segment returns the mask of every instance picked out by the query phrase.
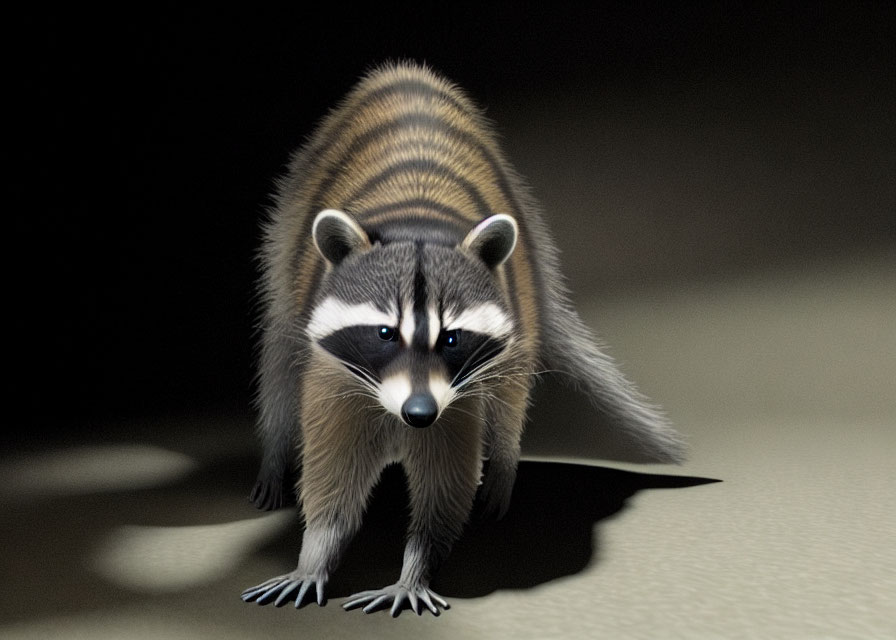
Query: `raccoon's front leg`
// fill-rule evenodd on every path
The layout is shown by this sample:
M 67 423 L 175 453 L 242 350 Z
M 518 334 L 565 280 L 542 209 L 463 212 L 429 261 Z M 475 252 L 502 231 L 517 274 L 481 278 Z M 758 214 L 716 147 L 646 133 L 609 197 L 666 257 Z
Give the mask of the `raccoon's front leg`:
M 331 571 L 337 563 L 342 550 L 354 531 L 350 524 L 337 518 L 329 522 L 318 521 L 307 526 L 303 536 L 302 549 L 297 567 L 294 571 L 270 579 L 243 592 L 241 596 L 245 602 L 255 602 L 260 605 L 272 603 L 277 607 L 288 601 L 295 601 L 295 607 L 299 608 L 303 605 L 307 592 L 313 588 L 317 604 L 323 606 L 325 602 L 325 588 Z
M 397 583 L 382 589 L 355 594 L 343 605 L 346 610 L 363 606 L 363 612 L 368 613 L 389 607 L 393 618 L 408 604 L 420 616 L 424 605 L 434 616 L 450 606 L 444 599 L 429 588 L 430 581 L 458 537 L 470 514 L 481 469 L 481 424 L 471 424 L 467 414 L 449 411 L 435 425 L 428 428 L 408 431 L 403 463 L 407 474 L 411 504 L 411 519 L 401 574 Z
M 319 455 L 312 461 L 306 456 L 302 476 L 302 501 L 306 526 L 297 568 L 292 572 L 273 578 L 247 590 L 242 595 L 243 600 L 266 604 L 273 602 L 276 607 L 294 598 L 296 609 L 303 605 L 306 593 L 314 586 L 317 604 L 323 605 L 325 601 L 324 590 L 330 574 L 335 569 L 346 546 L 360 526 L 367 499 L 380 469 L 368 455 L 354 456 L 351 451 L 343 451 L 341 456 Z
M 303 398 L 303 422 L 304 439 L 300 498 L 306 526 L 297 568 L 291 572 L 271 579 L 245 591 L 242 596 L 243 600 L 265 604 L 272 602 L 277 606 L 294 598 L 296 608 L 302 606 L 306 594 L 313 586 L 318 604 L 324 604 L 324 588 L 344 549 L 360 526 L 369 495 L 385 463 L 383 448 L 376 437 L 374 420 L 366 419 L 366 406 L 358 406 L 358 401 L 346 400 L 336 405 L 319 401 L 332 394 L 333 387 L 326 375 L 317 375 L 308 380 Z
M 486 455 L 489 461 L 479 494 L 483 516 L 500 519 L 505 515 L 509 507 L 520 456 L 520 446 L 531 383 L 531 376 L 519 376 L 514 378 L 494 393 L 494 399 L 487 408 L 486 437 Z

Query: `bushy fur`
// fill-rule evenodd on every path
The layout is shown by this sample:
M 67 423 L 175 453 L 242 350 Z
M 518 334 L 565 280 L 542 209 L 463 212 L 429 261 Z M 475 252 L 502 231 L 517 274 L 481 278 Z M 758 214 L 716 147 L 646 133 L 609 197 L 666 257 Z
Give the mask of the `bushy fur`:
M 298 605 L 311 585 L 323 599 L 323 587 L 350 536 L 357 530 L 370 491 L 385 463 L 401 461 L 408 475 L 412 517 L 404 568 L 397 585 L 356 598 L 350 604 L 380 605 L 422 602 L 436 614 L 442 601 L 428 589 L 429 578 L 458 535 L 471 510 L 485 457 L 491 462 L 480 493 L 486 508 L 500 516 L 509 505 L 531 384 L 538 371 L 558 371 L 579 388 L 619 427 L 637 436 L 649 456 L 660 462 L 680 461 L 683 447 L 672 429 L 623 376 L 599 347 L 572 307 L 559 269 L 558 252 L 537 205 L 504 157 L 488 122 L 461 91 L 423 66 L 402 64 L 381 67 L 364 78 L 294 157 L 265 228 L 262 289 L 264 307 L 258 401 L 264 457 L 252 500 L 262 510 L 281 507 L 291 468 L 301 467 L 298 497 L 307 524 L 298 569 L 247 592 L 249 599 L 281 599 L 298 590 Z M 512 318 L 513 330 L 505 349 L 467 384 L 429 429 L 411 429 L 375 403 L 375 382 L 366 385 L 318 348 L 306 331 L 312 311 L 327 297 L 386 305 L 383 299 L 397 299 L 399 307 L 423 291 L 428 299 L 456 305 L 489 302 Z M 499 212 L 515 219 L 514 249 L 506 230 L 485 242 L 474 237 L 481 221 Z M 345 219 L 334 216 L 324 238 L 311 239 L 315 216 L 325 208 L 345 212 Z M 505 262 L 492 262 L 493 252 L 512 250 Z

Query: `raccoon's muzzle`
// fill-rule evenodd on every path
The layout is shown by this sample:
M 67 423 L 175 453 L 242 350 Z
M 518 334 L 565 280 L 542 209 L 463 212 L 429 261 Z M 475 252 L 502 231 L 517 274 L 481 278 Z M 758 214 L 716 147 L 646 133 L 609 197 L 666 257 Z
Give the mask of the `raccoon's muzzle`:
M 430 426 L 436 419 L 438 415 L 438 404 L 434 397 L 429 393 L 415 393 L 408 398 L 403 404 L 401 410 L 401 416 L 404 421 L 412 427 L 423 428 Z

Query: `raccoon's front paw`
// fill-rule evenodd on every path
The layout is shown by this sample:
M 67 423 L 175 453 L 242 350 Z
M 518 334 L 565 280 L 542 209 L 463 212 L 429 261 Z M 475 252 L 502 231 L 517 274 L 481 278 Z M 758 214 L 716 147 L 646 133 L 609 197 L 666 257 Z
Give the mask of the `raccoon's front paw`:
M 440 615 L 440 608 L 446 610 L 450 608 L 448 602 L 424 585 L 420 584 L 410 587 L 398 583 L 379 590 L 366 591 L 354 595 L 343 605 L 344 609 L 349 610 L 365 605 L 362 610 L 366 613 L 370 613 L 383 609 L 391 605 L 390 614 L 396 618 L 408 605 L 417 615 L 422 615 L 423 608 L 421 603 L 435 616 Z
M 479 495 L 480 505 L 479 514 L 481 518 L 500 520 L 506 515 L 510 505 L 515 478 L 515 470 L 494 466 L 488 469 L 482 484 Z
M 293 594 L 297 592 L 295 596 L 295 608 L 303 607 L 305 597 L 311 587 L 315 587 L 317 605 L 323 606 L 326 602 L 324 591 L 327 580 L 327 576 L 316 576 L 295 572 L 276 577 L 243 591 L 241 597 L 244 602 L 255 602 L 261 606 L 273 602 L 274 606 L 279 607 L 289 601 L 293 601 Z

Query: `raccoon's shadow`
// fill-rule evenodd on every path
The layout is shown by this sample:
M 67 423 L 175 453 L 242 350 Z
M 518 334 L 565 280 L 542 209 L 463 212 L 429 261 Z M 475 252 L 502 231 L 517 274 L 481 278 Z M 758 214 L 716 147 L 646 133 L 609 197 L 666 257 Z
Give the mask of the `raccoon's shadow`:
M 523 461 L 520 465 L 510 510 L 502 521 L 495 522 L 473 521 L 466 529 L 434 581 L 433 588 L 446 597 L 472 598 L 487 595 L 497 590 L 530 588 L 580 571 L 593 561 L 598 550 L 593 545 L 595 524 L 621 511 L 631 496 L 643 489 L 689 487 L 718 481 L 712 479 L 648 474 L 568 463 Z M 407 515 L 405 480 L 400 468 L 393 467 L 387 470 L 374 493 L 364 524 L 330 583 L 329 593 L 333 597 L 344 597 L 358 591 L 394 583 L 400 570 Z

